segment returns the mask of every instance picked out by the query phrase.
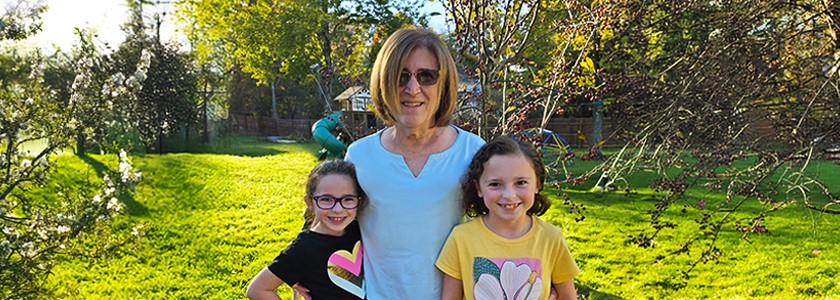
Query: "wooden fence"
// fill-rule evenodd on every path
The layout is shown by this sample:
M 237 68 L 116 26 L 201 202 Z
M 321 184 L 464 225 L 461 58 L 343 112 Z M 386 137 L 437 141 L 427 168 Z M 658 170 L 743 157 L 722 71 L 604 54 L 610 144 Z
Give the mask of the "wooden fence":
M 232 125 L 236 132 L 247 135 L 296 137 L 311 139 L 311 127 L 318 119 L 281 119 L 276 122 L 273 118 L 231 114 Z M 588 148 L 591 142 L 592 118 L 554 118 L 547 123 L 546 128 L 561 136 L 574 148 Z M 748 127 L 743 138 L 768 140 L 777 134 L 776 130 L 769 121 L 759 121 Z M 606 139 L 604 146 L 609 147 L 622 146 L 625 141 L 613 134 L 618 127 L 615 121 L 610 118 L 603 118 L 602 123 L 602 138 Z M 586 135 L 586 140 L 578 138 L 578 131 Z M 529 120 L 533 126 L 539 124 L 539 120 Z
M 565 139 L 574 148 L 589 148 L 591 141 L 591 135 L 593 122 L 591 118 L 555 118 L 550 120 L 546 125 L 546 129 L 551 130 Z M 623 145 L 623 141 L 618 140 L 612 136 L 617 127 L 615 122 L 609 118 L 602 118 L 602 138 L 606 140 L 604 146 L 609 147 Z M 579 131 L 586 136 L 586 140 L 581 139 L 577 136 Z M 539 121 L 535 120 L 530 124 L 539 124 Z
M 231 114 L 234 129 L 239 133 L 249 135 L 272 136 L 292 136 L 306 138 L 311 138 L 311 127 L 318 119 L 281 119 L 276 122 L 273 118 Z M 555 118 L 548 122 L 546 128 L 558 134 L 565 139 L 575 148 L 588 147 L 589 139 L 585 142 L 578 138 L 577 132 L 579 131 L 585 134 L 588 139 L 591 134 L 592 122 L 592 118 Z M 605 117 L 602 122 L 603 126 L 602 134 L 604 138 L 610 137 L 615 127 L 615 122 Z M 621 144 L 619 140 L 607 139 L 605 146 L 616 146 Z M 534 121 L 530 124 L 538 124 L 538 122 Z
M 318 119 L 284 119 L 276 120 L 270 117 L 265 117 L 230 114 L 234 130 L 238 133 L 249 135 L 272 136 L 290 136 L 306 138 L 311 138 L 311 127 Z

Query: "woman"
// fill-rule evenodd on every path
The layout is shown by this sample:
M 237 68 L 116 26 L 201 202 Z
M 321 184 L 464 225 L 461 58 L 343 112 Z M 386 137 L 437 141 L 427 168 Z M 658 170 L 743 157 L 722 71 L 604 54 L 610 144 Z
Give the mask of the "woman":
M 370 90 L 377 116 L 386 124 L 386 128 L 351 144 L 345 158 L 356 165 L 358 179 L 369 200 L 366 209 L 359 216 L 362 238 L 365 244 L 364 263 L 367 299 L 439 299 L 441 295 L 442 275 L 436 268 L 434 263 L 451 229 L 463 220 L 464 211 L 460 204 L 461 193 L 459 182 L 474 154 L 484 143 L 480 137 L 451 125 L 450 119 L 455 109 L 458 79 L 454 61 L 442 40 L 434 33 L 424 29 L 412 28 L 399 30 L 390 36 L 381 49 L 373 66 Z

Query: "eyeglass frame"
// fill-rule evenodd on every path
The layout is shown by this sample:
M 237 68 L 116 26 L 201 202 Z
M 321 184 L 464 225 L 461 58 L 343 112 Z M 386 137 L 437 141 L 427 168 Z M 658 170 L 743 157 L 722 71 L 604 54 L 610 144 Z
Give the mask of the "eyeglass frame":
M 416 79 L 418 84 L 424 86 L 431 86 L 436 84 L 440 76 L 440 70 L 420 68 L 413 72 L 403 69 L 400 73 L 398 77 L 398 86 L 402 87 L 406 86 L 413 76 Z M 430 82 L 421 81 L 419 76 L 424 75 L 420 73 L 424 73 L 432 78 Z M 407 75 L 409 76 L 405 79 L 405 83 L 403 83 L 403 75 Z
M 335 208 L 336 204 L 338 204 L 344 209 L 357 209 L 363 197 L 359 196 L 350 195 L 346 195 L 339 197 L 335 197 L 331 195 L 327 195 L 323 195 L 313 196 L 312 199 L 316 207 L 323 210 L 331 210 Z M 319 204 L 319 200 L 324 198 L 331 199 L 333 204 L 328 207 L 323 207 Z M 355 199 L 356 205 L 352 207 L 346 207 L 344 203 L 344 199 L 349 199 L 347 198 Z

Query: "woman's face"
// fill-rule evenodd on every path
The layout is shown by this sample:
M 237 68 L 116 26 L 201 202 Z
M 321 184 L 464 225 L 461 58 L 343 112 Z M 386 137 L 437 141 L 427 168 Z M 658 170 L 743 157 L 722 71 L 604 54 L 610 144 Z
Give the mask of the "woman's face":
M 428 49 L 424 47 L 418 47 L 411 51 L 405 63 L 401 76 L 409 76 L 407 81 L 404 85 L 400 84 L 398 88 L 400 101 L 400 112 L 395 115 L 396 122 L 395 126 L 409 129 L 416 128 L 430 128 L 433 123 L 434 114 L 437 110 L 440 104 L 440 90 L 441 80 L 438 75 L 435 84 L 427 85 L 420 84 L 423 82 L 428 83 L 428 72 L 432 71 L 435 73 L 440 72 L 436 56 Z

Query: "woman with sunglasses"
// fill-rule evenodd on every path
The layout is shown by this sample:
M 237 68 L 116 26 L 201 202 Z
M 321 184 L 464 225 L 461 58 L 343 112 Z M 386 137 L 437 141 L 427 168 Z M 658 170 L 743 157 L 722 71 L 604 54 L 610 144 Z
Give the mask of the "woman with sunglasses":
M 373 66 L 370 89 L 377 116 L 386 124 L 386 128 L 351 144 L 345 158 L 356 165 L 359 182 L 368 197 L 368 206 L 359 216 L 362 238 L 365 244 L 364 263 L 367 299 L 439 299 L 441 295 L 442 275 L 435 267 L 435 260 L 451 229 L 463 220 L 464 211 L 460 204 L 461 195 L 459 180 L 465 172 L 473 155 L 485 143 L 480 137 L 451 125 L 450 120 L 456 108 L 458 76 L 454 61 L 443 41 L 434 32 L 416 27 L 397 30 L 384 43 Z

